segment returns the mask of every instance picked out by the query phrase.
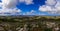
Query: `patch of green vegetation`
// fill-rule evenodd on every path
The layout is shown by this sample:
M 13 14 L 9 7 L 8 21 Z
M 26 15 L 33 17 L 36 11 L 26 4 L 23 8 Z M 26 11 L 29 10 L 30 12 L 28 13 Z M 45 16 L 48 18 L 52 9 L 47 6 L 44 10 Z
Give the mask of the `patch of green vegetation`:
M 49 24 L 50 22 L 53 23 L 60 24 L 60 16 L 38 16 L 26 17 L 19 17 L 21 16 L 17 17 L 12 17 L 6 16 L 8 17 L 2 17 L 1 15 L 0 20 L 0 26 L 1 26 L 5 29 L 4 30 L 8 31 L 9 30 L 18 31 L 15 29 L 19 27 L 22 28 L 23 28 L 25 24 L 29 25 L 27 27 L 30 29 L 28 30 L 32 30 L 34 28 L 38 27 L 40 30 L 40 28 L 45 31 L 47 31 L 45 30 L 51 31 L 51 29 L 46 29 L 46 25 L 47 21 Z M 1 25 L 1 24 L 2 24 L 3 25 Z M 33 25 L 32 26 L 32 24 L 33 24 Z M 35 26 L 34 27 L 34 25 L 35 25 Z

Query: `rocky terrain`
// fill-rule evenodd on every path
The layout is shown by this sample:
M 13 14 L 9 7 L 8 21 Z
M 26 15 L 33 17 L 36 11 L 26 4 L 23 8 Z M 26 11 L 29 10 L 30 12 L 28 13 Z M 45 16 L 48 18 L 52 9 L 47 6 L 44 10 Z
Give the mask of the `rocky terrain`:
M 59 31 L 60 29 L 60 16 L 0 16 L 0 31 Z

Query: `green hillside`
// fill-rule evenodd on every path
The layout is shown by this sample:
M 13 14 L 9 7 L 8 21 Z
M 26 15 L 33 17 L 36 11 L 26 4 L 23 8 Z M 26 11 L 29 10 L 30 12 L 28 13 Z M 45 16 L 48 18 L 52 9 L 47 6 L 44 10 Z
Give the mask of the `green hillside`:
M 8 30 L 14 31 L 18 31 L 23 28 L 25 28 L 24 31 L 26 28 L 26 31 L 37 31 L 35 30 L 42 31 L 53 31 L 55 27 L 56 29 L 58 27 L 59 29 L 60 26 L 60 16 L 30 16 L 32 17 L 28 16 L 29 17 L 23 16 L 15 16 L 17 17 L 13 16 L 14 17 L 10 16 L 8 16 L 4 17 L 6 16 L 1 16 L 0 19 L 0 30 L 5 31 L 10 31 Z

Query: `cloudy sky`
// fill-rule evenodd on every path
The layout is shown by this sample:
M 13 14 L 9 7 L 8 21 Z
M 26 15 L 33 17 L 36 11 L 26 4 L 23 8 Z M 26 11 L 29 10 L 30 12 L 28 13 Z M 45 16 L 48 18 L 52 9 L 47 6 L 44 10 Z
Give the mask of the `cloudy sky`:
M 50 15 L 55 16 L 56 15 L 60 15 L 60 0 L 0 0 L 0 15 Z

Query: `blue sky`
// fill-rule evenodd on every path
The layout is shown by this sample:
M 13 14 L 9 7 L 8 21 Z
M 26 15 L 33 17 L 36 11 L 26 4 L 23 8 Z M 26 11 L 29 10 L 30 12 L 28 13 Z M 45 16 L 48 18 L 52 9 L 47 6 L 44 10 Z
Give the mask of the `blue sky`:
M 1 4 L 0 2 L 0 8 L 2 8 L 0 11 L 0 15 L 50 15 L 55 16 L 56 15 L 60 15 L 60 0 L 0 0 Z M 3 5 L 3 6 L 2 7 L 2 5 Z
M 17 5 L 19 6 L 16 6 L 24 12 L 22 13 L 26 12 L 30 12 L 32 10 L 37 11 L 35 12 L 36 14 L 43 13 L 45 12 L 41 12 L 38 10 L 39 6 L 40 6 L 44 5 L 46 0 L 33 0 L 34 4 L 27 5 L 23 3 L 24 4 L 21 3 Z
M 27 5 L 23 3 L 22 5 L 22 3 L 18 4 L 17 8 L 18 6 L 18 8 L 23 10 L 23 12 L 25 12 L 33 10 L 38 11 L 39 6 L 44 4 L 44 1 L 46 0 L 34 0 L 34 2 L 33 0 L 34 4 Z M 28 9 L 27 10 L 27 8 L 28 8 Z

